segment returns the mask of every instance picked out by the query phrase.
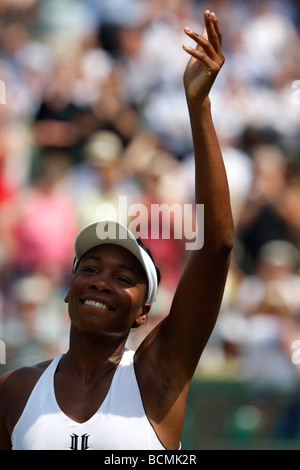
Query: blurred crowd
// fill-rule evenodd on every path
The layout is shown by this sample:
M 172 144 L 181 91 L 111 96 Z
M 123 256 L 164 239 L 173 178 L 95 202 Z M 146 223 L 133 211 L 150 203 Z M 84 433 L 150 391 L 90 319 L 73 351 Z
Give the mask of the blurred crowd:
M 0 338 L 6 344 L 6 368 L 10 369 L 44 360 L 66 350 L 68 343 L 68 313 L 63 300 L 70 282 L 74 238 L 79 229 L 102 216 L 118 216 L 120 196 L 127 196 L 127 205 L 141 204 L 150 209 L 151 204 L 187 204 L 193 201 L 193 152 L 182 78 L 188 58 L 181 45 L 190 41 L 182 32 L 185 25 L 201 33 L 203 26 L 203 11 L 208 8 L 216 12 L 223 30 L 223 46 L 226 62 L 211 94 L 212 110 L 228 176 L 236 231 L 236 241 L 220 318 L 197 371 L 200 376 L 247 379 L 260 388 L 272 386 L 285 393 L 299 387 L 300 368 L 291 361 L 293 340 L 300 338 L 300 103 L 295 99 L 300 71 L 300 6 L 298 0 L 164 0 L 22 0 L 3 1 L 0 5 L 0 76 L 2 87 L 0 110 Z M 186 255 L 184 240 L 147 238 L 146 242 L 163 272 L 161 288 L 147 326 L 142 331 L 133 333 L 130 343 L 133 348 L 153 325 L 167 313 Z

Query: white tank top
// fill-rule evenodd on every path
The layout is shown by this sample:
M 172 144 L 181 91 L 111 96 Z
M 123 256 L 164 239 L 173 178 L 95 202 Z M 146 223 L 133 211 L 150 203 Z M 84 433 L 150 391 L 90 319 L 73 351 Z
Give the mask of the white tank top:
M 54 374 L 62 355 L 55 358 L 44 372 L 36 384 L 17 423 L 14 428 L 12 435 L 12 449 L 19 450 L 121 450 L 165 450 L 160 442 L 145 413 L 134 369 L 133 358 L 134 352 L 126 349 L 114 375 L 109 391 L 97 412 L 87 421 L 83 423 L 77 423 L 62 412 L 56 400 L 54 388 Z

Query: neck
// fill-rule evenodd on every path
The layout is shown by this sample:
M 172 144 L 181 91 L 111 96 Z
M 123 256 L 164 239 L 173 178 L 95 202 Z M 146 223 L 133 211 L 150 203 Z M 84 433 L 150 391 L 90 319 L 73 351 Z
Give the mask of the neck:
M 107 340 L 104 338 L 93 338 L 89 336 L 81 334 L 71 325 L 69 350 L 65 357 L 65 362 L 73 373 L 80 376 L 85 380 L 91 380 L 95 375 L 104 374 L 117 367 L 122 357 L 127 337 L 123 339 L 118 338 L 118 340 L 114 339 Z

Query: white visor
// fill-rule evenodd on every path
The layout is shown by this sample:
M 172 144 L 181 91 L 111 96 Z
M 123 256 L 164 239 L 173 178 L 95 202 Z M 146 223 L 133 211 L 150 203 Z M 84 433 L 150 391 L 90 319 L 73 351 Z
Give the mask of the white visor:
M 113 244 L 123 247 L 132 253 L 138 260 L 141 264 L 145 272 L 148 283 L 148 290 L 146 302 L 152 304 L 155 299 L 157 294 L 158 282 L 156 270 L 154 263 L 146 251 L 140 246 L 132 233 L 124 225 L 112 220 L 101 220 L 103 221 L 94 222 L 86 226 L 80 231 L 75 240 L 75 252 L 76 258 L 74 268 L 78 265 L 79 261 L 86 252 L 95 247 L 104 244 Z

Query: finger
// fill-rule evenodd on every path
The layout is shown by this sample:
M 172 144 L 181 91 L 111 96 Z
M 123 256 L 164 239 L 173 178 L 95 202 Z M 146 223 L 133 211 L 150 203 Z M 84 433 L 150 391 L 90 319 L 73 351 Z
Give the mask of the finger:
M 196 50 L 199 50 L 206 53 L 208 56 L 214 60 L 218 61 L 219 57 L 219 56 L 215 49 L 209 40 L 207 39 L 206 28 L 203 32 L 201 36 L 188 28 L 185 28 L 185 30 L 186 34 L 190 37 L 197 43 L 197 47 Z
M 218 70 L 218 66 L 213 59 L 211 59 L 205 52 L 198 50 L 200 49 L 195 49 L 185 44 L 182 45 L 183 49 L 193 57 L 199 61 L 204 67 L 205 71 L 207 75 L 211 75 L 213 72 Z
M 218 22 L 215 14 L 210 12 L 209 10 L 206 10 L 204 14 L 204 19 L 206 27 L 209 42 L 210 42 L 217 53 L 221 53 L 221 48 L 220 39 L 219 35 L 216 29 L 216 22 L 218 25 Z M 220 31 L 220 26 L 219 28 L 219 33 Z
M 215 28 L 216 32 L 218 36 L 220 47 L 222 47 L 222 32 L 217 18 L 214 12 L 213 11 L 211 15 Z
M 206 29 L 204 29 L 201 36 L 197 33 L 193 31 L 188 27 L 185 27 L 184 30 L 185 33 L 192 39 L 197 43 L 196 49 L 203 51 L 205 51 L 200 43 L 200 38 L 203 37 L 207 40 L 207 36 Z

